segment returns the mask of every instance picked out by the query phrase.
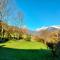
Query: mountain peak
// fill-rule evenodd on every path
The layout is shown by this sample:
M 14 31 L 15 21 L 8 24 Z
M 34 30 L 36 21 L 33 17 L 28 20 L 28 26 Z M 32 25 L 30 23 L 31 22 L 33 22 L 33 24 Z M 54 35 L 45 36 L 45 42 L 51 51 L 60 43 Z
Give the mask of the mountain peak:
M 53 30 L 60 29 L 60 26 L 58 24 L 57 26 L 53 25 L 55 26 L 50 26 L 38 28 L 37 27 L 36 31 L 45 30 L 49 30 L 47 31 Z

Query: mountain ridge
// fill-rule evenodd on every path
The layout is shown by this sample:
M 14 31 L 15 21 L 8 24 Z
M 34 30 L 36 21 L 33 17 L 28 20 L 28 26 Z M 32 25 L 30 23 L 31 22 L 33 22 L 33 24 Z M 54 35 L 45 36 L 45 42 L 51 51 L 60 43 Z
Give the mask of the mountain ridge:
M 60 29 L 60 25 L 58 25 L 52 26 L 54 25 L 45 27 L 38 28 L 34 31 L 46 30 L 58 29 Z

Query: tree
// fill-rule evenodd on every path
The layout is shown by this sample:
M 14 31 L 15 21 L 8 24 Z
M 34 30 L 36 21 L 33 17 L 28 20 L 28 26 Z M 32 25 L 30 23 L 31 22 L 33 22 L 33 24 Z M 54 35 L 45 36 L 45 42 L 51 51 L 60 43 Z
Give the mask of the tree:
M 23 36 L 22 34 L 22 38 L 26 41 L 31 41 L 31 35 L 29 34 L 24 34 Z
M 22 33 L 23 35 L 22 29 L 24 24 L 23 17 L 23 13 L 20 11 L 18 11 L 17 14 L 17 19 L 19 23 L 18 24 L 20 29 L 19 33 L 20 31 L 19 35 L 19 38 L 22 38 Z
M 14 1 L 16 0 L 0 0 L 0 22 L 3 22 L 7 23 L 10 17 L 10 19 L 12 19 L 11 16 L 12 16 L 11 12 L 12 14 L 15 10 L 14 11 L 15 6 Z M 1 30 L 1 34 L 3 38 L 4 36 L 4 31 L 3 33 L 4 29 L 4 26 L 2 24 L 1 28 L 2 26 Z M 13 7 L 13 5 L 14 5 L 14 6 Z M 8 27 L 7 28 L 8 30 Z
M 7 8 L 8 2 L 10 0 L 0 0 L 0 22 L 2 22 L 6 17 L 7 13 L 5 12 L 7 12 Z M 1 29 L 2 37 L 4 36 L 4 29 L 3 31 L 4 28 L 2 24 L 1 28 L 2 27 Z
M 23 13 L 20 11 L 18 11 L 17 14 L 17 20 L 19 21 L 18 25 L 19 23 L 19 28 L 22 28 L 24 24 L 23 17 Z
M 8 1 L 10 0 L 0 0 L 0 20 L 3 20 L 7 14 L 7 9 Z

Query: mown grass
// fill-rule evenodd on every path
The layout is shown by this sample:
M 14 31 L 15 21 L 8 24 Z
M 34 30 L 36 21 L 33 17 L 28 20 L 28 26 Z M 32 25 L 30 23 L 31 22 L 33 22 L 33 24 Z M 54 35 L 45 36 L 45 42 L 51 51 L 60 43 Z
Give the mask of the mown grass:
M 1 43 L 0 46 L 3 45 L 5 45 L 3 46 L 9 48 L 22 49 L 48 49 L 47 45 L 42 44 L 44 43 L 37 42 L 33 42 L 21 40 L 15 41 L 17 40 L 11 40 L 5 43 Z
M 25 41 L 21 41 L 17 40 L 19 41 L 15 41 L 11 40 L 13 41 L 9 41 L 5 43 L 0 43 L 0 60 L 52 60 L 51 51 L 52 50 L 48 50 L 50 49 L 45 45 L 39 42 L 31 42 Z

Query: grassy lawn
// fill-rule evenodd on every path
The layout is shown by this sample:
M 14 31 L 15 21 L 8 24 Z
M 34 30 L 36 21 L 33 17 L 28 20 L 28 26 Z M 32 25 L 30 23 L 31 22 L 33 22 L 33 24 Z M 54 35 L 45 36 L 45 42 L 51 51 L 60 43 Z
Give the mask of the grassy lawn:
M 51 52 L 47 46 L 39 42 L 35 42 L 21 41 L 16 41 L 10 40 L 12 41 L 9 41 L 5 43 L 0 43 L 0 60 L 52 60 L 51 53 Z
M 36 42 L 24 41 L 20 40 L 19 42 L 19 40 L 17 41 L 13 40 L 15 41 L 11 40 L 5 43 L 0 44 L 0 46 L 3 45 L 5 45 L 3 46 L 9 48 L 22 49 L 48 49 L 48 47 L 42 43 L 38 42 Z

